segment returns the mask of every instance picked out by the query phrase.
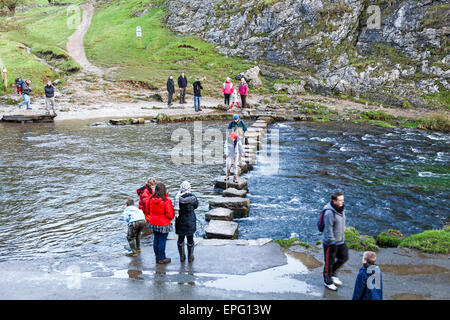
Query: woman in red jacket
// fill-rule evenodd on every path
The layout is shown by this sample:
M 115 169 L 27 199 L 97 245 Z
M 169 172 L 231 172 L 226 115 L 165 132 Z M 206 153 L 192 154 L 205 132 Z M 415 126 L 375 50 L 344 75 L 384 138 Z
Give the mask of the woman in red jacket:
M 222 87 L 222 91 L 224 94 L 224 101 L 225 105 L 229 106 L 230 102 L 230 95 L 232 94 L 233 90 L 233 85 L 230 78 L 228 77 L 227 77 L 225 82 L 224 82 Z
M 174 211 L 171 200 L 167 196 L 166 188 L 163 183 L 158 183 L 155 188 L 154 194 L 151 197 L 147 202 L 147 206 L 145 216 L 150 228 L 154 233 L 153 247 L 157 263 L 162 264 L 170 263 L 171 259 L 166 257 L 165 250 L 167 237 L 171 227 L 171 222 L 174 218 Z
M 146 210 L 147 206 L 147 201 L 149 200 L 153 193 L 153 189 L 157 183 L 155 179 L 153 178 L 149 178 L 144 186 L 136 190 L 138 195 L 139 195 L 139 209 L 143 211 L 145 215 L 146 214 L 147 214 Z

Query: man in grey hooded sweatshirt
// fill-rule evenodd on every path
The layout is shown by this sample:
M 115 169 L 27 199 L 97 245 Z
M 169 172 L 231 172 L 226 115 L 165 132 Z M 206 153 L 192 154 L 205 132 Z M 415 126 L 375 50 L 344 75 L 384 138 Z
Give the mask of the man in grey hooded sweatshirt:
M 325 258 L 323 274 L 325 287 L 336 292 L 338 286 L 342 285 L 342 283 L 336 275 L 336 271 L 348 260 L 348 249 L 345 243 L 345 225 L 344 202 L 344 194 L 337 192 L 331 196 L 331 201 L 324 206 L 323 210 L 325 210 L 324 217 L 323 245 Z

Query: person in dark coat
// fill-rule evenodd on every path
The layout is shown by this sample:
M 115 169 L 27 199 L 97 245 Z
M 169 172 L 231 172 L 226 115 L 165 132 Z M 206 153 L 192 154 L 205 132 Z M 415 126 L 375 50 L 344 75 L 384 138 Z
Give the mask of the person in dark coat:
M 27 110 L 31 110 L 32 109 L 30 106 L 30 94 L 32 90 L 30 86 L 31 82 L 31 80 L 29 79 L 22 83 L 22 96 L 24 99 L 25 100 L 18 104 L 18 107 L 21 108 L 21 106 L 25 104 Z
M 382 300 L 383 295 L 382 292 L 382 274 L 380 268 L 375 264 L 376 260 L 376 253 L 371 251 L 366 251 L 363 255 L 363 265 L 358 274 L 356 279 L 355 284 L 352 300 Z
M 200 103 L 201 91 L 203 88 L 199 79 L 200 78 L 196 78 L 196 80 L 193 84 L 194 96 L 194 105 L 195 111 L 202 111 L 201 106 L 200 108 Z
M 174 86 L 173 76 L 171 75 L 168 80 L 167 82 L 168 100 L 168 106 L 171 106 L 172 104 L 172 98 L 175 91 Z
M 185 76 L 184 70 L 179 77 L 178 80 L 178 84 L 180 91 L 180 104 L 186 103 L 185 98 L 187 83 L 188 85 L 187 79 Z
M 52 107 L 53 114 L 56 115 L 55 108 L 54 89 L 54 87 L 51 81 L 49 80 L 48 79 L 47 84 L 44 88 L 45 93 L 45 97 L 46 113 L 48 114 L 50 113 L 49 109 L 49 105 L 53 106 Z
M 15 83 L 17 91 L 18 96 L 19 95 L 22 95 L 22 89 L 23 81 L 21 77 L 19 77 L 15 79 Z
M 188 181 L 184 181 L 181 185 L 178 193 L 176 194 L 174 204 L 175 218 L 176 216 L 175 225 L 175 231 L 178 236 L 177 244 L 181 262 L 185 262 L 184 238 L 187 237 L 188 262 L 192 262 L 194 259 L 194 243 L 193 236 L 196 230 L 196 218 L 194 210 L 198 207 L 198 199 L 191 191 L 191 186 Z

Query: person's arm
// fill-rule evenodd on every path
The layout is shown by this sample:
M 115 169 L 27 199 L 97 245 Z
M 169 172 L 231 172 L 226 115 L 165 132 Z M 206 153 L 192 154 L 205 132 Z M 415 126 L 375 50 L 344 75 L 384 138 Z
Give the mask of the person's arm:
M 235 121 L 230 121 L 229 125 L 228 126 L 228 130 L 231 130 L 233 126 L 233 122 Z
M 365 284 L 365 280 L 361 272 L 359 272 L 356 279 L 353 294 L 352 300 L 361 300 L 361 299 L 363 295 Z
M 197 210 L 199 203 L 198 198 L 194 195 L 195 199 L 195 201 L 193 205 L 195 210 L 196 208 Z
M 241 119 L 243 129 L 245 133 L 247 130 L 247 128 L 244 121 L 242 120 Z
M 334 223 L 334 215 L 332 211 L 331 210 L 327 210 L 324 214 L 324 237 L 328 244 L 331 245 L 337 244 L 336 243 L 333 227 Z
M 167 200 L 165 204 L 165 216 L 171 220 L 175 219 L 174 218 L 174 211 L 171 199 L 169 198 L 167 198 Z

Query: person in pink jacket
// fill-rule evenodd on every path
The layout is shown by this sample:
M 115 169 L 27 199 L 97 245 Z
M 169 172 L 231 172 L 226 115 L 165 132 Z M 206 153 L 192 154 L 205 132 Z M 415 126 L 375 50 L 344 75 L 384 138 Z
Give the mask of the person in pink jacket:
M 222 89 L 223 94 L 224 92 L 225 101 L 225 105 L 229 106 L 230 104 L 230 95 L 232 94 L 233 90 L 233 85 L 230 78 L 228 76 L 223 84 Z
M 245 79 L 243 78 L 242 77 L 241 82 L 239 88 L 239 93 L 241 97 L 242 104 L 242 108 L 245 108 L 246 106 L 246 100 L 248 92 L 248 86 Z

